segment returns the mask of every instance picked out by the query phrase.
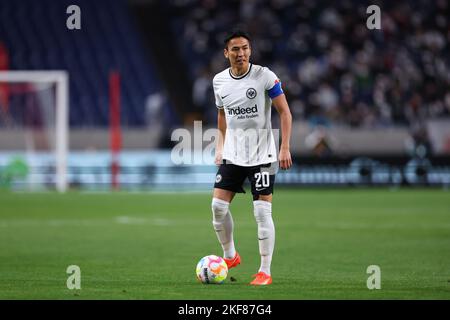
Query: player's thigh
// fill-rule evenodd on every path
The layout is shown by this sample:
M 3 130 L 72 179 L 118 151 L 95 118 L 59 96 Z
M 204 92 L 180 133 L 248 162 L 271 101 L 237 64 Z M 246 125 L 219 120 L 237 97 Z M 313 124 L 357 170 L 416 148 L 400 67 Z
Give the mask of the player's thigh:
M 253 167 L 248 169 L 248 178 L 250 182 L 253 198 L 253 200 L 261 200 L 265 201 L 272 202 L 272 197 L 275 180 L 275 172 L 273 168 L 275 164 L 260 165 L 262 166 Z
M 235 195 L 235 192 L 228 190 L 218 188 L 214 188 L 213 193 L 213 198 L 216 198 L 224 201 L 231 202 L 233 199 Z
M 246 171 L 240 167 L 232 164 L 224 164 L 220 165 L 220 166 L 216 175 L 214 186 L 213 196 L 222 200 L 230 202 L 233 198 L 236 193 L 243 193 L 245 192 L 242 186 L 246 177 Z
M 272 194 L 268 194 L 270 195 L 257 195 L 258 198 L 256 199 L 259 200 L 266 201 L 271 203 L 272 201 Z

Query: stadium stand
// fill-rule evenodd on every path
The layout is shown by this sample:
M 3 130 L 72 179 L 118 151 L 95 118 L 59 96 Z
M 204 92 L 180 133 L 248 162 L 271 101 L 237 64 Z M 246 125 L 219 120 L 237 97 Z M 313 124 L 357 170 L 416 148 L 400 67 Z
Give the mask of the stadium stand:
M 168 15 L 172 17 L 171 23 L 174 33 L 180 36 L 179 48 L 190 67 L 190 76 L 193 82 L 193 99 L 198 109 L 207 113 L 213 103 L 210 80 L 214 74 L 227 66 L 222 54 L 224 33 L 232 26 L 243 25 L 253 38 L 253 63 L 270 66 L 283 81 L 295 120 L 306 119 L 313 125 L 334 126 L 347 126 L 361 128 L 407 126 L 419 134 L 423 129 L 425 119 L 450 115 L 450 69 L 448 1 L 355 1 L 351 0 L 337 1 L 252 0 L 246 1 L 187 1 L 171 0 L 164 3 Z M 366 26 L 367 16 L 366 7 L 377 3 L 382 9 L 381 20 L 382 30 L 369 30 Z M 215 122 L 215 113 L 209 112 L 206 121 Z
M 5 0 L 0 2 L 0 67 L 13 70 L 66 69 L 70 76 L 70 128 L 97 127 L 108 129 L 108 73 L 118 69 L 122 79 L 122 124 L 127 127 L 148 127 L 162 123 L 168 135 L 175 126 L 191 125 L 193 120 L 204 120 L 204 127 L 215 126 L 217 116 L 211 85 L 212 75 L 228 66 L 222 54 L 224 34 L 233 26 L 243 26 L 253 36 L 253 63 L 270 66 L 282 80 L 295 121 L 307 121 L 311 127 L 344 128 L 369 130 L 397 127 L 407 128 L 413 138 L 428 144 L 426 121 L 450 115 L 450 69 L 448 1 L 376 1 L 372 2 L 349 0 L 339 1 L 249 0 L 245 1 L 189 0 L 170 0 L 166 1 L 134 0 L 19 1 Z M 66 7 L 77 3 L 82 9 L 82 29 L 76 32 L 66 29 Z M 366 29 L 367 5 L 378 4 L 382 9 L 382 30 Z M 150 46 L 153 54 L 146 54 Z
M 146 105 L 151 102 L 151 97 L 162 92 L 163 86 L 157 76 L 152 61 L 146 57 L 133 18 L 126 1 L 84 0 L 75 1 L 32 0 L 0 1 L 0 40 L 9 56 L 9 70 L 53 70 L 64 69 L 68 71 L 70 76 L 70 124 L 71 128 L 82 127 L 107 127 L 109 119 L 108 110 L 108 76 L 111 71 L 119 71 L 121 78 L 122 125 L 133 127 L 141 127 L 147 125 L 150 119 L 145 116 L 148 112 Z M 81 9 L 82 21 L 81 30 L 73 31 L 66 28 L 66 7 L 76 3 Z M 158 121 L 172 121 L 174 117 L 167 101 L 162 109 L 162 116 Z M 10 103 L 14 104 L 14 98 Z

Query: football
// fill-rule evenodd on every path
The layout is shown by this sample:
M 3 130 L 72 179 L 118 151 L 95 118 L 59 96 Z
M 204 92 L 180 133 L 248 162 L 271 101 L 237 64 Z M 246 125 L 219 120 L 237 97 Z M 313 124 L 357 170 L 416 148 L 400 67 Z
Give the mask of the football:
M 199 261 L 197 265 L 196 270 L 197 279 L 204 284 L 220 284 L 224 282 L 227 276 L 228 272 L 228 268 L 225 260 L 221 257 L 214 255 L 209 255 L 204 257 Z

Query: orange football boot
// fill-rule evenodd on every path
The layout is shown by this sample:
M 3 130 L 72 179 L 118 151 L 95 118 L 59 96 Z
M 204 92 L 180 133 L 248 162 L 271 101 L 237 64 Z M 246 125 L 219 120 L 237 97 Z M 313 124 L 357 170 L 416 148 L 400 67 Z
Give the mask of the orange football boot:
M 228 269 L 235 267 L 241 263 L 241 259 L 240 256 L 236 250 L 236 252 L 234 258 L 229 259 L 225 258 L 223 258 L 225 261 L 228 267 Z
M 261 271 L 256 274 L 252 276 L 256 278 L 249 284 L 252 285 L 270 285 L 272 282 L 272 277 L 269 275 Z

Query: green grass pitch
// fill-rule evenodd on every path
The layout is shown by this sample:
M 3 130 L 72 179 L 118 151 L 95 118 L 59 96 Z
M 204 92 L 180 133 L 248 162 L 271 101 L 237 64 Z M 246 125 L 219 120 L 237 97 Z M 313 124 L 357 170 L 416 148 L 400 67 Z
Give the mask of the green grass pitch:
M 273 214 L 276 228 L 276 245 L 272 265 L 273 285 L 265 287 L 254 287 L 247 285 L 259 266 L 258 244 L 250 194 L 237 195 L 231 207 L 235 223 L 235 241 L 242 258 L 242 264 L 230 272 L 225 284 L 219 285 L 202 285 L 196 281 L 195 266 L 200 258 L 209 254 L 221 255 L 222 251 L 212 228 L 209 193 L 138 194 L 122 193 L 97 194 L 69 193 L 65 195 L 50 193 L 0 193 L 0 299 L 246 299 L 450 299 L 450 192 L 442 190 L 405 189 L 287 190 L 278 189 L 274 196 Z M 69 275 L 65 271 L 70 264 L 81 268 L 81 290 L 68 290 L 65 284 Z M 366 284 L 369 276 L 366 272 L 368 265 L 378 265 L 381 269 L 381 290 L 369 290 Z M 238 281 L 230 282 L 230 276 Z

